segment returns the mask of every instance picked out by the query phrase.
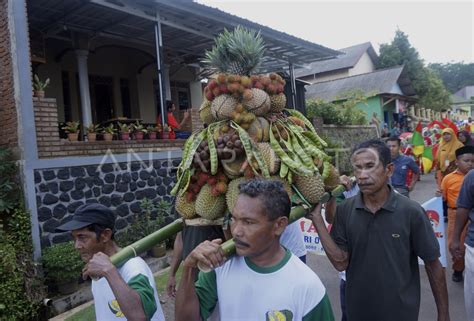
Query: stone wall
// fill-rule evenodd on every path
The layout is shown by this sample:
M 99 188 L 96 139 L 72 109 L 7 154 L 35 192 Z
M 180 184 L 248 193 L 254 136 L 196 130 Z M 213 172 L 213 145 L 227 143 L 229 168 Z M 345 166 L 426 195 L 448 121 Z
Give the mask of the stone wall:
M 7 147 L 15 150 L 18 145 L 18 127 L 17 114 L 14 93 L 13 71 L 11 47 L 10 34 L 8 16 L 8 0 L 0 0 L 0 147 Z
M 116 211 L 117 215 L 116 228 L 119 231 L 127 227 L 133 220 L 134 214 L 141 212 L 140 203 L 145 198 L 155 201 L 161 200 L 172 201 L 170 192 L 176 179 L 176 169 L 181 159 L 172 159 L 170 160 L 156 160 L 140 162 L 133 162 L 111 163 L 107 164 L 47 169 L 39 169 L 34 171 L 38 216 L 42 247 L 49 246 L 54 243 L 60 243 L 70 239 L 70 233 L 56 233 L 55 228 L 71 219 L 74 212 L 79 206 L 88 203 L 100 203 Z M 166 217 L 165 222 L 169 224 L 175 217 Z
M 375 126 L 351 125 L 342 126 L 332 125 L 322 125 L 318 122 L 314 122 L 317 131 L 333 148 L 330 149 L 329 153 L 333 158 L 340 172 L 344 173 L 348 173 L 352 172 L 352 167 L 350 163 L 350 155 L 353 148 L 360 143 L 366 140 L 378 138 Z

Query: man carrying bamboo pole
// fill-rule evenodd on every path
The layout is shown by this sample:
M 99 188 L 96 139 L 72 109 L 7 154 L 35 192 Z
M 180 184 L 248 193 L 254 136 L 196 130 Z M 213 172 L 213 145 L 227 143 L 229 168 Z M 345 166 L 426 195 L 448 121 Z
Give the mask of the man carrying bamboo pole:
M 83 278 L 92 277 L 92 290 L 95 305 L 96 319 L 101 321 L 118 320 L 143 320 L 164 321 L 164 316 L 160 305 L 152 272 L 143 259 L 139 257 L 131 258 L 118 268 L 111 263 L 109 257 L 121 250 L 114 241 L 115 212 L 102 205 L 93 203 L 80 206 L 76 211 L 72 220 L 56 228 L 61 231 L 71 231 L 75 247 L 80 253 L 82 259 L 86 264 L 83 270 Z
M 334 319 L 330 303 L 324 286 L 316 274 L 299 259 L 281 245 L 279 239 L 288 223 L 288 218 L 291 207 L 290 200 L 281 182 L 266 180 L 253 180 L 239 185 L 240 193 L 233 211 L 230 227 L 235 242 L 237 255 L 226 262 L 220 239 L 203 242 L 191 252 L 184 262 L 182 278 L 177 294 L 175 310 L 176 321 L 189 321 L 206 320 L 218 305 L 220 320 L 295 320 L 330 321 Z M 198 282 L 194 283 L 198 262 L 215 269 L 210 273 L 199 272 Z

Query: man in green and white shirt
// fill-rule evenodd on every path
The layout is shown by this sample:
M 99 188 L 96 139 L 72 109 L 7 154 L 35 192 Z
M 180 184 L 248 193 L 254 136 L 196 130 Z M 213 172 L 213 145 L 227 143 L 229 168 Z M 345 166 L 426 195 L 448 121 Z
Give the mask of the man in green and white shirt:
M 232 213 L 231 230 L 236 246 L 237 255 L 226 262 L 223 251 L 220 247 L 221 240 L 205 241 L 193 250 L 185 260 L 181 282 L 177 295 L 175 313 L 177 321 L 189 321 L 206 320 L 217 308 L 222 321 L 333 321 L 334 317 L 325 288 L 316 274 L 299 259 L 279 244 L 279 239 L 288 223 L 291 206 L 288 196 L 280 182 L 268 180 L 253 180 L 239 185 L 240 193 Z M 215 269 L 207 273 L 200 272 L 198 281 L 194 284 L 197 262 Z
M 72 220 L 58 227 L 57 230 L 64 231 L 71 231 L 75 247 L 80 252 L 82 260 L 86 263 L 82 273 L 85 280 L 88 276 L 93 278 L 92 285 L 95 307 L 96 319 L 100 321 L 125 320 L 164 321 L 164 316 L 160 305 L 152 272 L 146 263 L 140 257 L 132 258 L 119 267 L 115 267 L 111 262 L 109 257 L 121 250 L 113 240 L 115 220 L 115 212 L 102 205 L 93 203 L 81 206 L 76 210 Z

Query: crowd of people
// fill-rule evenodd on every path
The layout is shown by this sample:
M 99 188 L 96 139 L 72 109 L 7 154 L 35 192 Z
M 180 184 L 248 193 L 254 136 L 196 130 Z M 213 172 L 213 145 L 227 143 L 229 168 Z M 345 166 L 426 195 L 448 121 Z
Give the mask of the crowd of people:
M 421 205 L 409 198 L 421 172 L 414 159 L 401 153 L 403 142 L 398 132 L 384 140 L 376 139 L 363 142 L 354 148 L 351 157 L 355 184 L 346 176 L 341 176 L 341 182 L 347 190 L 339 200 L 333 198 L 324 205 L 326 215 L 322 215 L 323 204 L 318 204 L 308 215 L 316 229 L 328 259 L 341 275 L 341 304 L 344 321 L 363 321 L 418 320 L 420 301 L 420 280 L 418 258 L 423 260 L 436 304 L 438 321 L 450 320 L 445 271 L 440 262 L 440 248 L 429 219 Z M 315 272 L 305 264 L 306 254 L 299 225 L 289 225 L 291 202 L 281 182 L 265 179 L 255 179 L 239 185 L 240 193 L 227 224 L 211 226 L 187 226 L 176 237 L 167 290 L 168 295 L 176 297 L 175 319 L 179 321 L 206 320 L 334 320 L 333 310 L 325 287 Z M 63 231 L 71 231 L 75 246 L 84 262 L 83 278 L 91 277 L 97 320 L 165 320 L 153 276 L 150 269 L 142 258 L 136 257 L 116 268 L 108 258 L 120 250 L 114 240 L 115 212 L 100 204 L 86 204 L 77 209 L 72 220 L 57 229 Z M 471 321 L 474 317 L 474 171 L 474 148 L 469 132 L 461 131 L 457 134 L 449 127 L 442 129 L 436 154 L 439 195 L 446 201 L 448 217 L 448 246 L 453 262 L 453 282 L 464 282 L 466 310 Z M 234 238 L 237 256 L 227 257 L 220 246 L 228 238 Z M 176 284 L 176 272 L 181 264 L 183 272 L 180 283 Z M 211 272 L 199 272 L 198 265 L 210 267 Z

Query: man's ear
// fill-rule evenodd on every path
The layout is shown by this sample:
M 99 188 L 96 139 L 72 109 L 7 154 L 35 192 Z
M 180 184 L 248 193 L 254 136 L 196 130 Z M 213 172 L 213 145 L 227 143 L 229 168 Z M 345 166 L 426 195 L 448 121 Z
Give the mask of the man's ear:
M 389 163 L 386 168 L 388 178 L 389 176 L 390 178 L 393 174 L 394 170 L 394 165 L 393 163 Z
M 289 222 L 287 217 L 283 216 L 275 220 L 274 227 L 275 233 L 277 236 L 281 236 L 288 225 Z
M 113 231 L 109 228 L 107 228 L 101 232 L 100 238 L 100 242 L 105 243 L 106 243 L 111 240 Z

